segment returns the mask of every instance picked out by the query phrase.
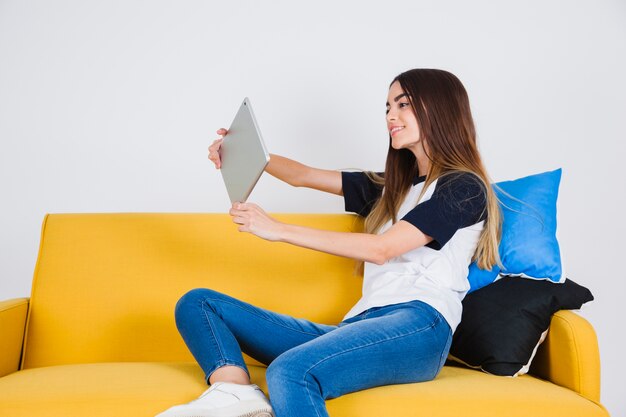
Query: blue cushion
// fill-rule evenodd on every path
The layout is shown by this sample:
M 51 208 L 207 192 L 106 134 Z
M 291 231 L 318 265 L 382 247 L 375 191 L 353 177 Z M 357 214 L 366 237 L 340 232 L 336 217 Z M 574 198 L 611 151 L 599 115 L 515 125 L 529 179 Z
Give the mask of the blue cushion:
M 469 273 L 470 293 L 495 281 L 499 275 L 521 276 L 527 278 L 547 280 L 559 283 L 563 282 L 560 251 L 556 235 L 556 205 L 562 169 L 524 177 L 516 180 L 496 183 L 494 189 L 500 201 L 503 215 L 502 236 L 499 251 L 503 267 L 502 271 L 496 264 L 491 271 L 479 269 L 474 261 L 470 266 Z

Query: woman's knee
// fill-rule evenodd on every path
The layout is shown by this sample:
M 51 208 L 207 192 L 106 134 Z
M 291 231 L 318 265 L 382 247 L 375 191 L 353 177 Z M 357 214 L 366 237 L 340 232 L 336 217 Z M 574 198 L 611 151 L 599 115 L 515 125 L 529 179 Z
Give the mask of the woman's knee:
M 308 371 L 312 365 L 307 361 L 307 357 L 299 353 L 297 348 L 285 352 L 272 361 L 268 367 L 266 373 L 266 380 L 268 384 L 268 388 L 275 391 L 281 387 L 291 383 L 302 383 L 307 379 Z
M 213 290 L 205 288 L 197 288 L 189 291 L 182 296 L 178 301 L 175 307 L 175 317 L 178 319 L 191 309 L 201 308 L 204 303 L 210 305 L 210 300 L 214 300 L 223 297 L 223 294 Z
M 277 399 L 285 397 L 284 392 L 286 388 L 286 385 L 292 377 L 289 373 L 289 364 L 280 358 L 285 354 L 283 354 L 270 363 L 266 371 L 265 375 L 269 393 L 273 403 Z M 293 369 L 291 369 L 291 370 L 293 374 Z
M 302 407 L 324 408 L 324 400 L 328 395 L 326 385 L 316 372 L 315 363 L 310 356 L 296 348 L 282 354 L 269 365 L 266 374 L 266 380 L 271 401 L 275 411 L 283 410 L 287 415 L 288 410 L 294 411 L 294 403 Z
M 289 368 L 289 363 L 282 358 L 286 355 L 286 352 L 280 355 L 270 363 L 266 371 L 266 379 L 268 387 L 279 384 L 280 382 L 285 380 L 286 373 Z

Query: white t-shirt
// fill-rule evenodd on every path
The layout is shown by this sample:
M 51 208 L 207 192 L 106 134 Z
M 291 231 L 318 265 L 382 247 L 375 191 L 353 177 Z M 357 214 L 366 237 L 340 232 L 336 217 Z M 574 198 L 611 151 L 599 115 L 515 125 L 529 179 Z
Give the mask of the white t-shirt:
M 415 177 L 412 186 L 398 212 L 397 218 L 408 222 L 433 239 L 429 244 L 392 259 L 382 265 L 365 262 L 362 297 L 346 315 L 344 320 L 357 315 L 371 308 L 417 300 L 425 302 L 441 313 L 454 332 L 461 319 L 462 300 L 469 289 L 468 268 L 477 246 L 486 216 L 486 194 L 481 181 L 475 175 L 467 173 L 453 173 L 432 182 L 418 204 L 417 199 L 423 188 L 425 177 Z M 362 172 L 342 172 L 342 181 L 346 210 L 366 217 L 375 202 L 382 194 L 382 189 L 376 185 Z M 391 220 L 378 231 L 382 233 L 391 227 Z

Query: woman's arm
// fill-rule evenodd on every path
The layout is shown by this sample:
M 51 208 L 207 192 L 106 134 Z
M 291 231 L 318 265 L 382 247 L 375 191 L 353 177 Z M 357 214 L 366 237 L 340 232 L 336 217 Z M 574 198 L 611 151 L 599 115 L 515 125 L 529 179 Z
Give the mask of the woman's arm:
M 432 239 L 407 222 L 399 221 L 384 233 L 379 235 L 363 233 L 338 232 L 321 230 L 294 225 L 284 224 L 280 233 L 281 241 L 299 246 L 353 259 L 365 261 L 381 265 L 391 259 L 429 243 Z
M 266 168 L 266 172 L 279 179 L 293 186 L 300 187 L 305 187 L 327 192 L 338 195 L 342 195 L 342 183 L 341 172 L 337 171 L 319 169 L 310 167 L 293 160 L 277 155 L 271 154 L 269 163 Z
M 327 231 L 300 226 L 281 223 L 267 215 L 259 206 L 249 203 L 236 203 L 230 211 L 233 221 L 239 225 L 239 231 L 252 233 L 267 240 L 274 241 L 280 241 L 332 254 L 382 265 L 390 259 L 427 244 L 434 240 L 406 221 L 399 221 L 384 233 L 379 235 L 363 233 L 352 233 Z

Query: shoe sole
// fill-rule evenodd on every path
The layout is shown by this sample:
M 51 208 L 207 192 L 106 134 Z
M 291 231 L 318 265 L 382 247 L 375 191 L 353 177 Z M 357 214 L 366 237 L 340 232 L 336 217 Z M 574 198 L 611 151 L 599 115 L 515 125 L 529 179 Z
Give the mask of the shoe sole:
M 255 406 L 252 404 L 243 404 L 239 403 L 236 408 L 243 408 L 243 410 L 238 410 L 233 407 L 222 409 L 202 411 L 186 411 L 182 410 L 179 412 L 175 412 L 167 414 L 167 411 L 162 414 L 168 417 L 275 417 L 272 409 L 261 406 Z
M 275 417 L 275 416 L 272 411 L 268 410 L 256 410 L 258 411 L 254 411 L 243 414 L 239 414 L 236 416 L 231 415 L 228 417 Z M 204 414 L 181 414 L 178 416 L 183 417 L 205 417 L 208 415 Z M 217 415 L 214 416 L 218 417 Z
M 261 411 L 257 411 L 238 416 L 239 417 L 274 417 L 274 413 L 268 410 L 263 410 Z
M 258 410 L 260 411 L 255 411 L 244 414 L 240 414 L 235 417 L 275 417 L 272 411 L 266 410 Z M 188 417 L 206 417 L 206 415 L 199 415 L 201 414 L 193 415 L 188 414 L 182 415 L 181 413 L 181 416 Z

